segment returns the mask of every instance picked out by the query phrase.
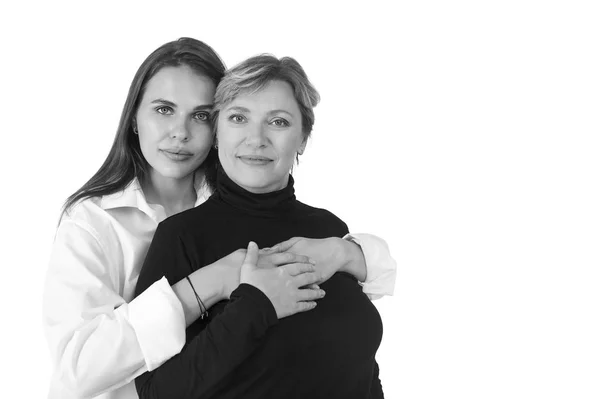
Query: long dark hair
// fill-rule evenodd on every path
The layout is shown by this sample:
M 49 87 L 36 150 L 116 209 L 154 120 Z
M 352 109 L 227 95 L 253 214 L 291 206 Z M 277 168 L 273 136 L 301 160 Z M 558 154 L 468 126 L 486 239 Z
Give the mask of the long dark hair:
M 167 66 L 188 66 L 198 73 L 209 78 L 217 85 L 225 73 L 225 65 L 216 52 L 208 45 L 198 40 L 190 38 L 182 38 L 162 45 L 146 58 L 136 73 L 131 84 L 123 109 L 114 142 L 104 163 L 88 182 L 66 199 L 61 217 L 78 201 L 97 196 L 108 195 L 122 190 L 136 177 L 142 180 L 148 175 L 149 165 L 141 151 L 138 138 L 133 131 L 133 123 L 134 117 L 148 82 L 158 71 Z M 214 169 L 210 166 L 218 159 L 216 152 L 213 147 L 199 169 Z M 214 175 L 205 177 L 209 188 L 214 188 Z

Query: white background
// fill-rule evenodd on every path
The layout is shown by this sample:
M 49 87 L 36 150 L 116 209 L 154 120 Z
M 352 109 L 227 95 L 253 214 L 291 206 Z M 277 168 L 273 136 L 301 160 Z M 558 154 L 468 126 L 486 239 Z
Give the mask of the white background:
M 384 336 L 378 355 L 386 398 L 600 398 L 600 15 L 591 1 L 459 1 L 361 2 L 198 2 L 144 2 L 106 1 L 99 4 L 57 2 L 6 4 L 1 12 L 1 53 L 2 165 L 2 329 L 2 397 L 43 398 L 48 387 L 50 363 L 41 330 L 41 289 L 61 203 L 98 169 L 110 148 L 131 79 L 142 60 L 159 45 L 184 35 L 200 39 L 214 47 L 229 66 L 258 53 L 293 56 L 300 61 L 323 98 L 316 110 L 315 133 L 296 173 L 298 199 L 331 210 L 347 222 L 352 232 L 371 232 L 386 239 L 399 266 L 395 296 L 376 302 L 384 322 Z

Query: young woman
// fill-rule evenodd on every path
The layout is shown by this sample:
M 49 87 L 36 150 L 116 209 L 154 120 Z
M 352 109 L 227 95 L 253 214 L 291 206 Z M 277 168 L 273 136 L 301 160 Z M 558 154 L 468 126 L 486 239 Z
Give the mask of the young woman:
M 200 206 L 170 218 L 159 225 L 140 274 L 136 294 L 143 294 L 144 290 L 164 275 L 172 284 L 251 240 L 262 246 L 269 246 L 291 236 L 303 236 L 318 240 L 328 237 L 342 237 L 348 233 L 347 225 L 329 211 L 306 205 L 296 200 L 293 177 L 289 174 L 295 158 L 304 152 L 314 121 L 313 108 L 320 99 L 300 65 L 291 58 L 277 59 L 271 56 L 258 56 L 249 59 L 227 72 L 217 88 L 214 115 L 218 148 L 216 193 Z M 228 300 L 215 305 L 208 318 L 195 322 L 188 328 L 186 345 L 182 351 L 156 369 L 137 378 L 136 385 L 141 398 L 217 398 L 221 399 L 308 398 L 383 398 L 375 355 L 382 336 L 381 318 L 354 278 L 346 273 L 336 273 L 320 286 L 326 293 L 314 310 L 283 319 L 282 310 L 273 304 L 255 282 L 256 268 L 252 264 L 258 250 L 255 243 L 250 243 L 238 286 Z
M 210 179 L 205 178 L 205 169 L 214 162 L 213 135 L 209 116 L 216 87 L 226 69 L 217 54 L 208 45 L 193 39 L 184 38 L 159 47 L 145 60 L 135 75 L 128 94 L 114 142 L 105 162 L 91 179 L 68 199 L 56 235 L 45 286 L 43 312 L 44 331 L 50 348 L 54 368 L 49 397 L 54 398 L 99 397 L 104 398 L 137 398 L 133 379 L 146 371 L 154 369 L 179 352 L 185 343 L 185 329 L 201 315 L 196 296 L 209 308 L 220 300 L 228 298 L 239 283 L 244 250 L 231 251 L 203 269 L 188 273 L 188 279 L 170 283 L 163 278 L 153 284 L 139 297 L 133 298 L 140 269 L 157 226 L 165 218 L 201 204 L 209 195 Z M 377 237 L 359 236 L 363 248 L 347 240 L 313 242 L 302 239 L 285 243 L 279 247 L 290 251 L 262 250 L 257 260 L 254 283 L 285 316 L 312 309 L 322 294 L 318 288 L 288 290 L 283 287 L 297 286 L 296 281 L 322 281 L 330 272 L 319 266 L 331 257 L 336 266 L 364 279 L 366 259 L 367 277 L 364 288 L 365 292 L 375 295 L 387 294 L 393 285 L 393 261 Z M 298 252 L 304 244 L 312 259 Z

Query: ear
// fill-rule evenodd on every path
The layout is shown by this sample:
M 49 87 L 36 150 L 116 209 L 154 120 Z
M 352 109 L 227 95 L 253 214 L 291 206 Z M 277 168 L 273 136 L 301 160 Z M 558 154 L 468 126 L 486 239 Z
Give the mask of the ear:
M 304 152 L 307 144 L 308 138 L 305 138 L 299 148 L 297 152 L 300 155 L 302 155 Z
M 215 124 L 212 129 L 213 137 L 213 147 L 216 149 L 218 149 L 218 145 L 219 127 L 218 117 L 214 122 Z
M 216 150 L 218 147 L 218 124 L 217 127 L 213 129 L 213 146 Z

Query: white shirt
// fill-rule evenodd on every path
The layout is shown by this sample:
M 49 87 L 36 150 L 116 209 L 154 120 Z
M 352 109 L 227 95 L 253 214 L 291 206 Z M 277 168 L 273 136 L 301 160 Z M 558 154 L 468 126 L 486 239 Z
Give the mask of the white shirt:
M 59 399 L 95 397 L 105 399 L 134 399 L 138 397 L 133 380 L 144 372 L 153 370 L 180 351 L 185 343 L 185 319 L 181 304 L 164 277 L 133 300 L 136 283 L 145 257 L 157 226 L 167 216 L 161 205 L 149 205 L 136 178 L 121 192 L 78 202 L 63 218 L 57 230 L 45 283 L 43 309 L 43 326 L 50 350 L 54 370 L 48 398 Z M 367 280 L 363 285 L 363 291 L 372 299 L 394 294 L 396 266 L 383 239 L 367 234 L 353 234 L 345 237 L 362 246 L 367 266 Z M 209 194 L 202 188 L 198 188 L 196 206 L 204 202 Z

